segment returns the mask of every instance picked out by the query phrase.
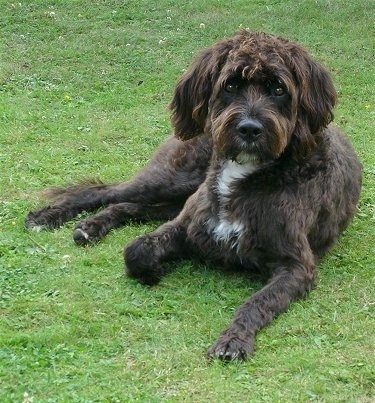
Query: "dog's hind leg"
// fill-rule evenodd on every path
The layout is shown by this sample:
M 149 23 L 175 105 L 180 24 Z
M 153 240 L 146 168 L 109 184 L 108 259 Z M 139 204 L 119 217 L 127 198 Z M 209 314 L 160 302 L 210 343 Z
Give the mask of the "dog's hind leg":
M 128 220 L 133 219 L 141 222 L 151 220 L 170 220 L 176 217 L 182 208 L 184 203 L 152 205 L 143 205 L 139 203 L 132 203 L 127 202 L 123 203 L 115 204 L 109 206 L 96 215 L 80 221 L 76 226 L 73 235 L 74 240 L 77 244 L 82 246 L 95 243 L 102 239 L 110 230 L 123 226 Z
M 91 183 L 72 186 L 65 188 L 56 188 L 50 189 L 45 193 L 48 199 L 53 200 L 52 204 L 36 211 L 29 212 L 25 220 L 25 226 L 34 230 L 57 228 L 66 222 L 77 216 L 80 212 L 94 210 L 102 206 L 102 194 L 106 194 L 111 189 L 112 185 L 96 184 Z
M 170 137 L 156 153 L 150 162 L 133 180 L 116 185 L 97 184 L 84 184 L 61 189 L 52 189 L 49 193 L 54 202 L 49 206 L 28 214 L 25 221 L 26 227 L 33 229 L 49 229 L 56 228 L 75 217 L 83 211 L 93 211 L 112 204 L 125 203 L 139 203 L 144 206 L 158 204 L 182 204 L 198 187 L 204 180 L 211 153 L 211 140 L 206 136 L 202 136 L 185 142 Z

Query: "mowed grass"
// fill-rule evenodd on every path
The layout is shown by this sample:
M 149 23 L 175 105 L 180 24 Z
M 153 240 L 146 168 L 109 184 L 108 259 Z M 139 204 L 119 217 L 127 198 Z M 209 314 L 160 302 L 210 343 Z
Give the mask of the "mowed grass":
M 373 1 L 316 0 L 292 1 L 166 1 L 39 1 L 29 2 L 0 2 L 0 348 L 0 402 L 124 402 L 128 401 L 167 402 L 293 402 L 297 401 L 372 402 L 375 398 L 375 290 L 374 208 L 375 204 L 374 81 Z M 158 226 L 157 222 L 146 225 L 131 224 L 114 232 L 94 248 L 76 248 L 71 237 L 73 222 L 54 232 L 30 233 L 22 227 L 27 212 L 42 205 L 41 191 L 46 187 L 73 183 L 86 178 L 100 178 L 107 183 L 126 180 L 146 164 L 153 151 L 171 132 L 167 107 L 177 78 L 201 48 L 235 32 L 240 26 L 270 32 L 298 41 L 331 70 L 340 97 L 334 120 L 350 137 L 364 165 L 364 187 L 357 216 L 336 247 L 320 264 L 317 287 L 306 299 L 293 304 L 290 310 L 258 334 L 255 357 L 245 363 L 224 364 L 207 362 L 203 354 L 228 323 L 240 303 L 261 285 L 247 278 L 186 262 L 154 288 L 147 288 L 127 279 L 123 273 L 122 248 L 128 241 Z

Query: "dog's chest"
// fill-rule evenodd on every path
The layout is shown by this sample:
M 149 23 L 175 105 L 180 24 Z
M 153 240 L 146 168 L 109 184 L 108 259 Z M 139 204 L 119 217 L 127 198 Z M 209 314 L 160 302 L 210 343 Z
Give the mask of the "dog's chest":
M 209 233 L 217 243 L 226 244 L 232 248 L 239 248 L 241 238 L 244 234 L 246 230 L 246 221 L 243 216 L 243 212 L 240 213 L 232 208 L 232 199 L 238 197 L 238 193 L 237 186 L 240 180 L 245 178 L 256 170 L 256 166 L 252 163 L 241 164 L 231 161 L 226 161 L 223 166 L 216 179 L 216 191 L 218 206 L 217 213 L 208 219 L 207 224 L 207 228 Z

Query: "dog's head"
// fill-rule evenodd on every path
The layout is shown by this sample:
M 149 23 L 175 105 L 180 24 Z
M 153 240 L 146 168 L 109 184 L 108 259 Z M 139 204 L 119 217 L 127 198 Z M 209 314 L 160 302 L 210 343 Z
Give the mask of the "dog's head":
M 176 136 L 183 140 L 189 139 L 201 133 L 210 131 L 213 135 L 216 152 L 227 158 L 240 160 L 251 158 L 262 160 L 272 160 L 278 158 L 289 147 L 295 159 L 301 159 L 314 150 L 322 135 L 322 130 L 333 118 L 332 110 L 336 100 L 336 93 L 328 72 L 310 57 L 302 47 L 287 40 L 262 33 L 253 33 L 242 31 L 232 38 L 224 40 L 202 52 L 177 84 L 171 104 L 172 120 Z

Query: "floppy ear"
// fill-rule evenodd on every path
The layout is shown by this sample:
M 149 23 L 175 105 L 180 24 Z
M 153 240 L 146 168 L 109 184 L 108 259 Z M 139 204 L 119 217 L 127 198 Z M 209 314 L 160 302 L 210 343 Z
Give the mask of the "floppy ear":
M 295 139 L 297 143 L 294 148 L 301 158 L 316 147 L 316 143 L 320 138 L 322 129 L 328 125 L 333 119 L 333 109 L 335 105 L 337 96 L 332 80 L 329 73 L 325 68 L 315 61 L 301 48 L 296 52 L 292 63 L 299 93 L 297 101 L 297 124 L 295 134 Z
M 219 76 L 221 69 L 232 46 L 232 40 L 224 40 L 201 53 L 186 72 L 177 83 L 170 106 L 172 112 L 171 121 L 175 131 L 175 136 L 183 140 L 186 140 L 199 134 L 203 133 L 206 119 L 208 114 L 209 103 L 215 83 Z
M 333 111 L 336 101 L 336 92 L 330 76 L 327 70 L 308 56 L 305 61 L 304 69 L 299 71 L 299 79 L 301 83 L 300 104 L 304 115 L 307 116 L 309 126 L 311 133 L 315 133 L 320 129 L 327 126 L 333 120 Z

